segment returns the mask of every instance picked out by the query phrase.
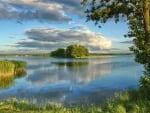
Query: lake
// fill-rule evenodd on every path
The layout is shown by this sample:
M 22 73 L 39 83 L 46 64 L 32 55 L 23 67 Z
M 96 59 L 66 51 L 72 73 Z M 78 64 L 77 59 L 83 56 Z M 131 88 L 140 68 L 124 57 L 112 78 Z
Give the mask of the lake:
M 121 55 L 117 56 L 103 58 L 99 58 L 77 59 L 49 58 L 43 57 L 0 57 L 0 59 L 22 60 L 27 62 L 27 75 L 21 78 L 16 78 L 13 84 L 9 88 L 5 89 L 0 89 L 0 100 L 3 100 L 15 97 L 20 100 L 25 99 L 29 101 L 37 104 L 42 105 L 48 102 L 55 103 L 59 103 L 65 106 L 74 105 L 83 105 L 98 104 L 102 104 L 105 99 L 110 97 L 117 91 L 124 91 L 129 88 L 137 88 L 140 77 L 143 73 L 144 67 L 134 61 L 134 57 L 131 55 Z

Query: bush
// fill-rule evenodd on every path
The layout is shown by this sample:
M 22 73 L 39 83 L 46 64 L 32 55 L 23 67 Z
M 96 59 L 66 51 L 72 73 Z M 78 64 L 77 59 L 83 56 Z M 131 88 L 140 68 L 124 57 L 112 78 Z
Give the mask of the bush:
M 139 89 L 140 93 L 142 96 L 142 97 L 147 99 L 150 100 L 150 77 L 148 76 L 142 76 L 140 80 L 140 85 Z

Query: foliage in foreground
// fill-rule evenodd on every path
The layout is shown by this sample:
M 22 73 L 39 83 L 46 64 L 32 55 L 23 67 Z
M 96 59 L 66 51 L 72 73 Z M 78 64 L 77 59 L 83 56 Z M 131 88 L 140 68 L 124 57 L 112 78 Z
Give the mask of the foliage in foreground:
M 48 104 L 42 107 L 38 107 L 34 104 L 30 104 L 26 101 L 23 100 L 22 102 L 18 102 L 14 97 L 14 99 L 5 101 L 6 102 L 1 102 L 0 107 L 0 112 L 7 113 L 101 113 L 101 108 L 97 108 L 94 106 L 89 107 L 91 108 L 79 107 L 68 107 L 68 108 L 60 106 L 61 105 L 56 105 Z
M 28 102 L 23 100 L 23 101 L 20 102 L 16 100 L 18 99 L 6 100 L 5 102 L 1 102 L 0 105 L 0 112 L 3 113 L 150 113 L 150 78 L 149 76 L 145 76 L 141 78 L 140 83 L 139 89 L 136 90 L 132 89 L 128 90 L 125 94 L 121 94 L 117 93 L 115 97 L 110 101 L 107 101 L 105 105 L 102 107 L 94 106 L 92 105 L 88 107 L 63 107 L 59 105 L 56 105 L 48 104 L 42 107 L 39 107 L 34 104 L 28 103 Z

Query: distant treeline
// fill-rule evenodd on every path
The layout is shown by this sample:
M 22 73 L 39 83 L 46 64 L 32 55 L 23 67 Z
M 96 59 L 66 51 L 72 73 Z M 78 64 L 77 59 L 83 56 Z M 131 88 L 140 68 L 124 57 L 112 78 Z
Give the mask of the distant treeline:
M 42 54 L 44 53 L 34 54 L 0 54 L 1 57 L 6 56 L 37 56 L 46 57 L 50 57 L 53 55 L 50 53 L 54 52 L 53 51 L 49 53 L 46 53 Z M 115 55 L 133 55 L 133 53 L 89 53 L 88 57 L 89 56 L 102 56 Z M 61 49 L 65 49 L 63 48 L 59 48 L 56 50 L 60 51 Z M 59 53 L 61 57 L 62 57 L 62 53 Z
M 13 54 L 0 54 L 0 56 L 46 56 L 44 57 L 50 56 L 50 53 L 39 53 L 35 54 L 29 53 L 31 54 L 24 54 L 26 53 L 22 54 L 17 53 Z
M 95 56 L 108 55 L 132 55 L 134 53 L 90 53 L 90 56 Z

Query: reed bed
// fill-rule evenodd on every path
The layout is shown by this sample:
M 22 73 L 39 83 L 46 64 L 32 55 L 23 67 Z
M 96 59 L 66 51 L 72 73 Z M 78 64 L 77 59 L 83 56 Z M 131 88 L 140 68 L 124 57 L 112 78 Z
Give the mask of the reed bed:
M 15 60 L 11 61 L 12 62 L 15 64 L 14 75 L 14 76 L 18 78 L 18 77 L 22 77 L 22 76 L 26 75 L 26 69 L 25 68 L 27 64 L 25 63 L 27 62 L 21 61 L 13 61 Z
M 16 78 L 21 77 L 26 74 L 26 62 L 22 61 L 6 60 L 0 60 L 0 88 L 5 88 L 9 86 L 13 83 L 13 79 Z
M 13 75 L 15 70 L 14 71 L 15 67 L 15 64 L 12 62 L 5 60 L 4 61 L 0 61 L 0 77 L 3 76 L 1 77 L 5 77 L 12 76 Z

